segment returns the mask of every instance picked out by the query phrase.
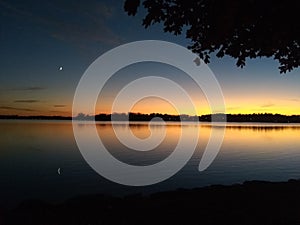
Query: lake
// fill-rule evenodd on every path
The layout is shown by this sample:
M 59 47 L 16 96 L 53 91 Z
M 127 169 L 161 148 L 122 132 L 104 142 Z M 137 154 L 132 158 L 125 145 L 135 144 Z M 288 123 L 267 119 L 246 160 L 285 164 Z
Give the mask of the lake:
M 83 158 L 75 142 L 71 121 L 51 121 L 1 120 L 0 125 L 1 134 L 0 139 L 0 207 L 11 207 L 24 200 L 33 199 L 40 199 L 52 202 L 60 202 L 68 198 L 81 195 L 100 193 L 117 196 L 139 193 L 147 193 L 184 188 L 200 187 L 215 184 L 228 184 L 239 183 L 249 180 L 283 181 L 300 178 L 300 125 L 291 124 L 226 123 L 225 127 L 219 126 L 212 126 L 208 123 L 195 124 L 191 122 L 186 122 L 183 128 L 192 133 L 196 129 L 200 129 L 197 147 L 191 159 L 179 172 L 170 178 L 160 183 L 142 187 L 134 187 L 118 184 L 105 179 L 93 170 Z M 168 157 L 172 152 L 177 144 L 182 127 L 179 123 L 173 122 L 162 124 L 158 122 L 151 127 L 151 133 L 147 122 L 135 122 L 128 125 L 123 123 L 114 124 L 114 128 L 125 138 L 131 132 L 140 139 L 145 139 L 152 133 L 161 133 L 162 128 L 165 132 L 165 138 L 154 150 L 141 152 L 132 150 L 121 144 L 116 137 L 111 122 L 97 122 L 97 129 L 99 137 L 112 155 L 121 161 L 134 165 L 144 166 L 156 163 Z M 212 130 L 225 128 L 225 135 L 221 149 L 213 163 L 203 172 L 198 171 L 199 163 Z M 78 124 L 82 133 L 88 134 L 93 126 L 87 122 Z

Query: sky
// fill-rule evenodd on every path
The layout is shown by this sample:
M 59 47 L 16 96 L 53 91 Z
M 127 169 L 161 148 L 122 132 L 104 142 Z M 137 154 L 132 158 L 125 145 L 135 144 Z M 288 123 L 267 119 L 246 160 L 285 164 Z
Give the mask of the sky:
M 81 77 L 93 61 L 109 50 L 126 43 L 143 40 L 162 40 L 172 42 L 185 47 L 191 42 L 182 35 L 176 36 L 163 32 L 161 25 L 155 25 L 146 29 L 142 26 L 142 19 L 145 14 L 142 9 L 135 17 L 128 17 L 123 8 L 123 0 L 97 0 L 80 1 L 52 0 L 34 1 L 0 0 L 0 115 L 53 115 L 70 116 L 72 112 L 72 102 L 76 88 Z M 300 114 L 300 69 L 284 74 L 279 74 L 278 63 L 270 58 L 262 58 L 247 61 L 244 68 L 237 68 L 233 59 L 229 57 L 217 58 L 213 56 L 209 66 L 215 75 L 222 89 L 225 101 L 227 113 L 279 113 L 288 115 Z M 206 98 L 203 92 L 196 87 L 183 71 L 165 64 L 148 62 L 130 65 L 117 72 L 105 85 L 97 102 L 95 113 L 111 113 L 113 100 L 121 89 L 131 81 L 143 76 L 160 76 L 172 79 L 177 82 L 187 91 L 197 107 L 197 114 L 201 115 L 211 112 Z M 145 113 L 155 112 L 176 114 L 174 106 L 164 99 L 149 97 L 140 100 L 130 111 Z M 185 104 L 184 100 L 180 100 L 181 94 L 171 90 L 165 90 L 178 98 L 178 104 L 184 108 L 183 113 L 190 114 L 193 112 Z M 132 103 L 127 102 L 126 95 L 118 110 L 128 112 L 127 106 Z M 83 109 L 83 113 L 91 114 Z

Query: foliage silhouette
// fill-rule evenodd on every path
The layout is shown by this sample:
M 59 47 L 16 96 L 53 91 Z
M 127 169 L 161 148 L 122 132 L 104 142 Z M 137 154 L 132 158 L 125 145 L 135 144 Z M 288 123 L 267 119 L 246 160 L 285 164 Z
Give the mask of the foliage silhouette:
M 211 53 L 216 52 L 216 57 L 230 56 L 236 59 L 236 64 L 239 68 L 245 66 L 247 59 L 261 57 L 272 57 L 279 62 L 279 67 L 280 73 L 285 73 L 292 70 L 300 65 L 300 25 L 298 22 L 298 13 L 300 10 L 300 1 L 248 0 L 195 0 L 191 1 L 183 0 L 143 0 L 142 5 L 148 11 L 143 20 L 143 26 L 146 28 L 156 23 L 163 23 L 164 31 L 178 35 L 185 32 L 187 38 L 191 40 L 191 44 L 189 48 L 203 59 L 205 63 L 209 63 Z M 138 8 L 141 4 L 141 0 L 125 0 L 124 9 L 128 14 L 134 16 L 137 12 Z

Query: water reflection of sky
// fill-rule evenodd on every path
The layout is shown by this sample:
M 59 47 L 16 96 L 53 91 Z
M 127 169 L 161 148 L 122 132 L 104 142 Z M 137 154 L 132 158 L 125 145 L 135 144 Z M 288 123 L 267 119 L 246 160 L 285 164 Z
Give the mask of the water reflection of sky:
M 216 159 L 208 169 L 200 173 L 197 168 L 212 129 L 218 129 L 218 126 L 211 126 L 207 124 L 201 124 L 198 146 L 192 158 L 186 166 L 177 174 L 164 182 L 146 187 L 136 188 L 119 185 L 106 180 L 92 170 L 82 157 L 74 140 L 71 122 L 39 121 L 1 121 L 0 126 L 1 133 L 0 142 L 0 168 L 1 204 L 8 205 L 23 199 L 36 198 L 57 201 L 80 194 L 103 193 L 117 195 L 139 192 L 149 192 L 180 188 L 182 187 L 189 188 L 213 184 L 228 184 L 250 180 L 287 180 L 291 178 L 299 178 L 300 174 L 300 126 L 296 125 L 268 124 L 227 124 L 223 145 Z M 116 139 L 114 132 L 110 123 L 99 123 L 97 127 L 98 133 L 102 140 L 113 156 L 127 163 L 139 165 L 146 165 L 158 162 L 171 154 L 178 141 L 181 127 L 176 123 L 172 123 L 162 126 L 158 124 L 151 127 L 151 132 L 156 132 L 161 129 L 165 129 L 166 133 L 165 139 L 156 149 L 145 152 L 140 152 L 127 148 Z M 135 123 L 129 126 L 124 124 L 116 125 L 115 129 L 125 135 L 131 130 L 133 134 L 140 138 L 147 138 L 150 133 L 147 123 Z M 188 123 L 183 127 L 193 133 L 198 127 L 191 123 Z M 81 125 L 81 129 L 88 132 L 91 127 L 89 124 Z M 56 171 L 61 167 L 61 175 Z

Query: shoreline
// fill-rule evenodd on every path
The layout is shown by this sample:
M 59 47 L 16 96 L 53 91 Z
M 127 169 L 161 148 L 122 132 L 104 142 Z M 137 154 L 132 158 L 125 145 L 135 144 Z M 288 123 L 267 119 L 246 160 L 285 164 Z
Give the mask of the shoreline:
M 205 187 L 190 189 L 180 189 L 172 191 L 166 191 L 145 195 L 139 194 L 122 197 L 114 197 L 100 194 L 94 195 L 87 195 L 75 197 L 58 204 L 53 204 L 38 200 L 29 200 L 20 204 L 12 210 L 4 210 L 0 211 L 1 218 L 0 225 L 25 224 L 58 224 L 70 224 L 74 225 L 81 224 L 179 224 L 274 224 L 300 224 L 300 180 L 291 180 L 284 182 L 252 181 L 246 181 L 242 184 L 224 185 L 214 185 Z
M 73 120 L 80 121 L 99 121 L 108 122 L 113 120 L 115 122 L 119 121 L 146 122 L 152 121 L 159 118 L 163 121 L 168 122 L 229 122 L 237 122 L 242 123 L 246 122 L 251 123 L 283 123 L 287 124 L 294 123 L 300 123 L 300 115 L 286 115 L 266 113 L 240 114 L 210 114 L 198 116 L 182 115 L 173 115 L 157 113 L 144 114 L 138 113 L 117 113 L 113 114 L 105 114 L 89 115 L 81 114 L 76 117 L 66 116 L 46 116 L 40 115 L 34 116 L 4 115 L 0 115 L 0 120 L 65 120 L 69 121 Z

